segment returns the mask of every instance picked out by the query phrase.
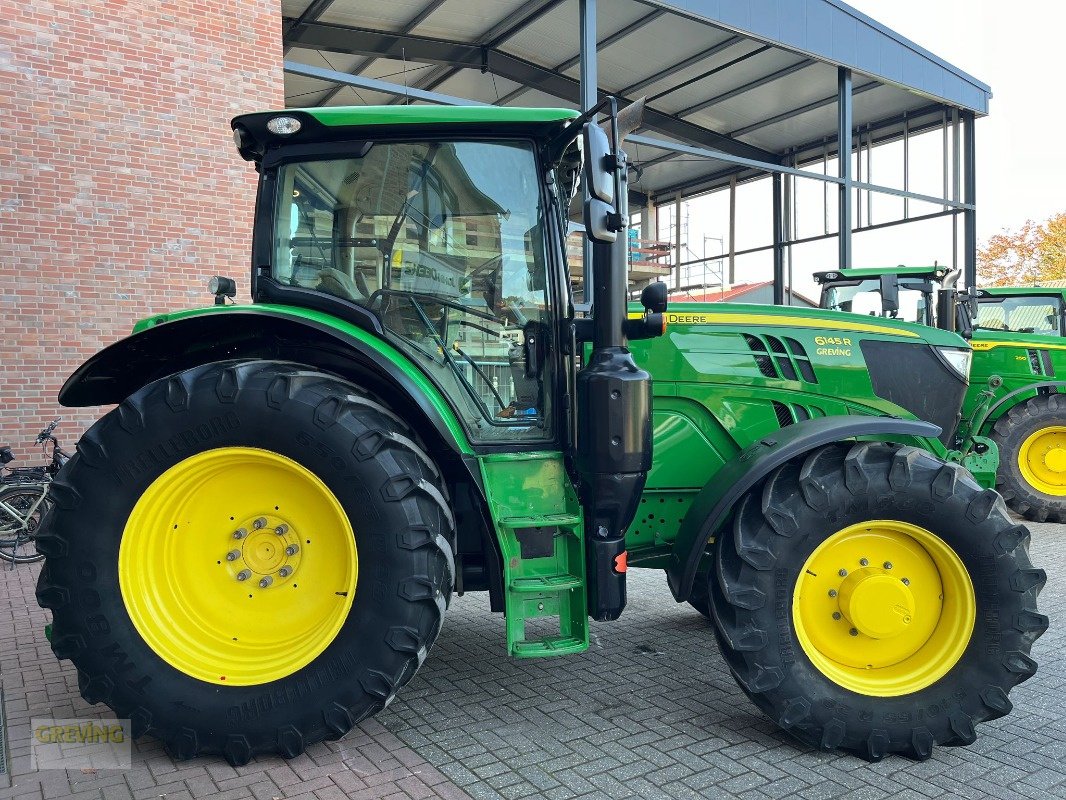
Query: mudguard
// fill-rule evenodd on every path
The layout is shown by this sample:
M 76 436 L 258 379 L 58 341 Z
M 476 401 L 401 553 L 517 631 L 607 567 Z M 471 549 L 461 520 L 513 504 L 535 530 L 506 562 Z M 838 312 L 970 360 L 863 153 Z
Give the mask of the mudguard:
M 148 327 L 101 350 L 81 365 L 66 381 L 59 394 L 60 404 L 69 407 L 116 404 L 151 381 L 209 362 L 245 358 L 261 358 L 297 362 L 356 381 L 397 403 L 399 411 L 418 415 L 451 451 L 465 455 L 474 453 L 459 422 L 441 393 L 404 355 L 373 334 L 324 313 L 301 309 L 295 312 L 277 308 L 236 306 L 223 308 L 212 307 L 148 320 Z
M 689 598 L 697 571 L 707 543 L 717 531 L 740 498 L 773 470 L 790 460 L 821 446 L 855 437 L 885 436 L 890 437 L 908 436 L 935 439 L 941 434 L 941 428 L 928 422 L 887 417 L 850 417 L 836 416 L 816 418 L 788 426 L 754 443 L 721 467 L 696 497 L 683 520 L 673 546 L 667 571 L 668 582 L 675 599 L 682 603 Z
M 997 419 L 1002 415 L 996 413 L 1002 409 L 1007 410 L 1003 407 L 1013 405 L 1010 401 L 1023 394 L 1043 389 L 1052 392 L 1066 392 L 1066 381 L 1046 381 L 1027 385 L 1013 390 L 1004 395 L 987 407 L 981 415 L 971 424 L 971 430 L 976 433 L 990 434 L 992 427 L 990 420 Z

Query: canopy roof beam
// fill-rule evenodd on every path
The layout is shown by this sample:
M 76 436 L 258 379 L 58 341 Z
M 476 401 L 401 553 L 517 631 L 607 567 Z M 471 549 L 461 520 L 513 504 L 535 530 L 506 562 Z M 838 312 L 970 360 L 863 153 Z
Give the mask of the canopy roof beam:
M 308 23 L 293 32 L 293 44 L 311 49 L 383 57 L 446 65 L 456 69 L 469 68 L 483 70 L 523 85 L 535 85 L 543 92 L 577 105 L 580 100 L 580 81 L 486 45 L 474 45 L 425 37 L 318 23 Z M 778 161 L 779 155 L 734 139 L 662 111 L 645 107 L 644 127 L 702 146 L 711 147 L 746 158 L 762 161 Z M 416 87 L 427 92 L 433 89 L 433 81 L 422 81 Z M 634 101 L 619 95 L 619 104 L 625 106 Z M 600 96 L 608 94 L 601 89 Z

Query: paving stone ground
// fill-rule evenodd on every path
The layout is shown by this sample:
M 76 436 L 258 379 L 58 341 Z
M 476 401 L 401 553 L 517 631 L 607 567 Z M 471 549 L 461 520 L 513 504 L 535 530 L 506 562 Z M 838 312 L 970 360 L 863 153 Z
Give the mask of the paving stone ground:
M 28 721 L 30 717 L 107 717 L 107 709 L 82 702 L 72 666 L 55 660 L 42 633 L 47 618 L 32 599 L 37 567 L 0 568 L 0 663 L 12 749 L 11 778 L 0 777 L 0 798 L 106 800 L 279 799 L 294 800 L 465 798 L 745 798 L 834 798 L 916 800 L 924 798 L 1066 798 L 1066 627 L 1066 525 L 1033 525 L 1032 559 L 1050 574 L 1040 608 L 1051 617 L 1051 628 L 1035 647 L 1039 673 L 1013 692 L 1014 713 L 979 727 L 979 740 L 969 748 L 939 748 L 928 762 L 916 763 L 893 757 L 875 765 L 798 746 L 751 705 L 729 677 L 705 622 L 694 610 L 673 603 L 661 573 L 630 572 L 630 603 L 621 622 L 595 624 L 588 653 L 556 660 L 514 661 L 505 656 L 503 618 L 489 613 L 484 595 L 456 597 L 441 636 L 422 670 L 386 711 L 340 742 L 316 745 L 298 759 L 263 758 L 236 769 L 212 757 L 174 763 L 150 737 L 135 744 L 134 768 L 127 771 L 28 771 Z

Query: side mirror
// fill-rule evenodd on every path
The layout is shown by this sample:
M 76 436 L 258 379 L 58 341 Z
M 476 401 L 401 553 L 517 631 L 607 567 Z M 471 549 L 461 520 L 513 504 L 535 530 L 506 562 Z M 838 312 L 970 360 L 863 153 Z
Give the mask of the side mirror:
M 899 301 L 898 276 L 894 274 L 889 274 L 880 276 L 880 292 L 883 312 L 894 316 L 899 310 Z
M 972 338 L 974 329 L 974 297 L 968 292 L 959 292 L 956 297 L 956 301 L 954 311 L 955 330 L 959 335 L 968 340 Z
M 583 131 L 584 169 L 584 180 L 587 187 L 589 196 L 584 205 L 584 222 L 588 238 L 595 242 L 612 243 L 617 239 L 617 231 L 613 230 L 610 223 L 615 213 L 615 179 L 614 172 L 611 168 L 614 157 L 607 135 L 600 127 L 590 122 L 585 124 Z
M 668 305 L 668 290 L 666 284 L 661 281 L 652 282 L 641 291 L 640 301 L 647 313 L 662 313 L 666 312 Z

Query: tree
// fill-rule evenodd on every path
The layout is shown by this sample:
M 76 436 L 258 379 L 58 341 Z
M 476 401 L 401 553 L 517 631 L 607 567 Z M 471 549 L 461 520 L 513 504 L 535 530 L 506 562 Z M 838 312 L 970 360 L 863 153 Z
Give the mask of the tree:
M 1051 217 L 1042 225 L 1029 220 L 1017 231 L 1004 230 L 1001 234 L 993 235 L 977 254 L 978 271 L 982 284 L 994 286 L 1019 285 L 1031 285 L 1042 282 L 1066 279 L 1066 211 Z

